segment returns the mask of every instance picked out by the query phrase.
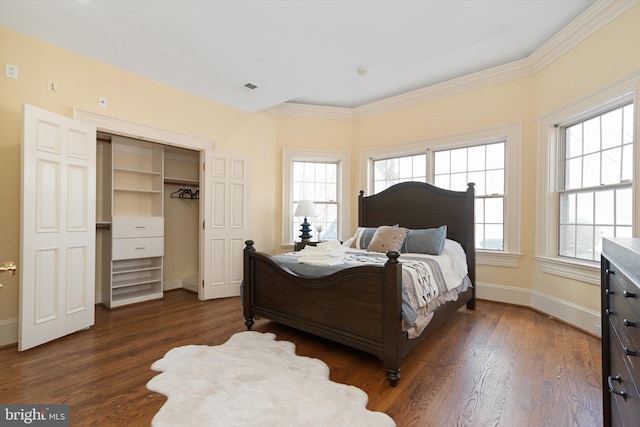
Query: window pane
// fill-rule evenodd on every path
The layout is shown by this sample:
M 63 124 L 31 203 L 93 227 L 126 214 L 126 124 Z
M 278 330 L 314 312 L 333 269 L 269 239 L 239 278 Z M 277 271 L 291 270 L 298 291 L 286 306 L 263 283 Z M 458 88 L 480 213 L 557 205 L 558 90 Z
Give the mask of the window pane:
M 617 109 L 603 115 L 601 120 L 602 128 L 602 149 L 605 149 L 620 146 L 622 141 L 622 109 Z
M 583 148 L 585 154 L 593 153 L 600 150 L 600 118 L 599 116 L 584 122 L 583 134 L 584 143 Z
M 583 165 L 584 168 L 583 173 L 583 178 L 582 187 L 591 187 L 600 185 L 600 154 L 598 153 L 588 155 L 584 156 Z
M 623 143 L 625 144 L 633 142 L 633 135 L 634 113 L 634 104 L 630 104 L 625 106 L 623 110 L 623 127 L 624 125 L 623 134 Z
M 485 199 L 480 198 L 475 200 L 475 222 L 478 223 L 484 223 L 485 221 L 485 214 L 484 216 L 485 208 Z
M 485 200 L 485 223 L 503 223 L 503 213 L 504 209 L 503 204 L 503 198 L 490 198 Z
M 576 257 L 575 240 L 576 227 L 572 225 L 561 225 L 559 234 L 560 242 L 559 253 L 561 256 Z
M 436 175 L 434 178 L 434 185 L 441 188 L 448 189 L 450 188 L 450 184 L 449 175 Z
M 419 177 L 425 180 L 420 182 L 426 182 L 426 155 L 420 155 L 418 156 L 413 156 L 413 169 L 414 177 L 417 178 Z
M 633 175 L 633 145 L 629 144 L 624 146 L 623 149 L 622 169 L 621 178 L 623 180 L 631 180 Z
M 566 157 L 571 158 L 582 155 L 582 123 L 575 125 L 570 127 L 566 129 Z
M 599 225 L 614 225 L 614 193 L 613 189 L 608 191 L 603 191 L 595 193 L 595 223 Z
M 485 174 L 484 170 L 479 172 L 470 172 L 467 177 L 467 183 L 471 182 L 475 183 L 475 196 L 483 196 L 487 194 L 486 187 L 485 178 Z
M 485 234 L 483 244 L 483 248 L 491 250 L 503 250 L 504 245 L 503 242 L 503 226 L 500 224 L 485 224 Z
M 487 172 L 487 194 L 504 194 L 504 170 L 493 170 Z
M 622 189 L 617 189 L 615 193 L 616 201 L 615 210 L 616 208 L 616 224 L 619 225 L 632 226 L 632 187 Z
M 560 224 L 576 224 L 576 194 L 572 193 L 562 193 L 560 199 Z
M 621 172 L 622 169 L 621 160 L 622 151 L 620 147 L 603 151 L 602 156 L 602 180 L 601 184 L 607 185 L 608 184 L 615 184 L 620 182 Z
M 582 187 L 582 157 L 577 157 L 566 162 L 565 187 L 565 189 L 573 189 Z
M 450 172 L 450 151 L 438 151 L 434 153 L 434 172 L 436 175 L 448 173 Z
M 404 180 L 410 179 L 413 175 L 413 169 L 412 171 L 413 162 L 411 157 L 404 157 L 399 159 L 399 179 Z
M 576 257 L 581 259 L 592 260 L 594 257 L 594 228 L 591 226 L 580 226 L 580 225 L 576 227 Z
M 505 161 L 505 142 L 500 143 L 490 144 L 486 146 L 487 152 L 486 157 L 487 169 L 504 169 Z
M 590 193 L 577 193 L 577 224 L 593 224 L 593 193 L 589 192 Z
M 459 149 L 451 150 L 451 172 L 453 173 L 467 171 L 467 148 L 462 148 L 464 149 Z
M 481 171 L 485 170 L 485 156 L 486 146 L 476 146 L 468 148 L 468 171 Z
M 631 238 L 632 236 L 632 227 L 616 227 L 616 237 L 627 238 Z
M 456 191 L 465 191 L 467 187 L 467 181 L 468 183 L 467 174 L 465 173 L 455 173 L 457 174 L 452 174 L 451 177 L 450 189 Z

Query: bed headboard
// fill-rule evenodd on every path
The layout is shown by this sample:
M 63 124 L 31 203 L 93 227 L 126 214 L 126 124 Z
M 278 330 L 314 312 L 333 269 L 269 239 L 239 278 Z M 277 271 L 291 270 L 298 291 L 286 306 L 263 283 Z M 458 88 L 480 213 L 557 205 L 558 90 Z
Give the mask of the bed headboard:
M 475 284 L 475 264 L 474 183 L 469 183 L 467 190 L 462 192 L 446 190 L 429 184 L 417 182 L 405 182 L 394 185 L 377 194 L 370 196 L 364 196 L 364 191 L 360 192 L 358 204 L 359 208 L 358 223 L 359 227 L 374 227 L 398 224 L 403 227 L 414 229 L 431 228 L 447 225 L 447 238 L 457 241 L 464 247 L 467 257 L 470 277 Z

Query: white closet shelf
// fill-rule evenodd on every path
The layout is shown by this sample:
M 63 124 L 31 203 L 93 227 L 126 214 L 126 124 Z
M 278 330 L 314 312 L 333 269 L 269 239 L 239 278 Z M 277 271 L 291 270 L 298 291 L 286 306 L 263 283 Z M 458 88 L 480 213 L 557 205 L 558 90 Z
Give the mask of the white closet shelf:
M 114 267 L 113 270 L 113 275 L 117 274 L 130 273 L 146 271 L 157 270 L 161 270 L 163 266 L 142 266 L 138 267 Z
M 112 171 L 119 173 L 123 173 L 136 175 L 153 176 L 158 176 L 162 175 L 162 172 L 146 170 L 139 170 L 135 169 L 123 168 L 114 167 Z
M 177 185 L 186 185 L 199 186 L 199 182 L 198 180 L 194 180 L 178 178 L 169 177 L 165 176 L 164 180 L 164 184 Z
M 142 189 L 122 188 L 114 188 L 113 191 L 128 192 L 140 193 L 153 194 L 158 194 L 162 193 L 162 190 L 152 190 Z
M 161 284 L 161 279 L 139 278 L 136 279 L 132 279 L 120 281 L 113 280 L 112 284 L 112 288 L 114 289 L 126 288 L 139 285 L 143 285 L 150 284 L 148 285 L 157 284 Z

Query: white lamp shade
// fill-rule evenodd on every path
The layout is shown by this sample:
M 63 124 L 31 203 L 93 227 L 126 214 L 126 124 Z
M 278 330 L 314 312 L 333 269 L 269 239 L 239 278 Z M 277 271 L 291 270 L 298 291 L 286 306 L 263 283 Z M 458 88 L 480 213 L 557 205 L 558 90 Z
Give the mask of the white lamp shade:
M 317 214 L 313 202 L 310 200 L 303 200 L 298 203 L 296 210 L 294 214 L 295 217 L 313 217 L 317 216 Z

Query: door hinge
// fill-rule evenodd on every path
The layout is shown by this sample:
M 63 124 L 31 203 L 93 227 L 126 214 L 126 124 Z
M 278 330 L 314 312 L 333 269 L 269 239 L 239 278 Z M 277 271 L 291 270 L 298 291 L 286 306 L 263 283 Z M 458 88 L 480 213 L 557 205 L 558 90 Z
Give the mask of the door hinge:
M 202 225 L 203 231 L 205 228 L 205 220 L 203 220 Z
M 204 278 L 202 281 L 202 287 L 204 290 Z
M 206 171 L 206 166 L 205 168 L 206 163 L 204 162 L 203 161 L 202 166 L 203 171 Z

